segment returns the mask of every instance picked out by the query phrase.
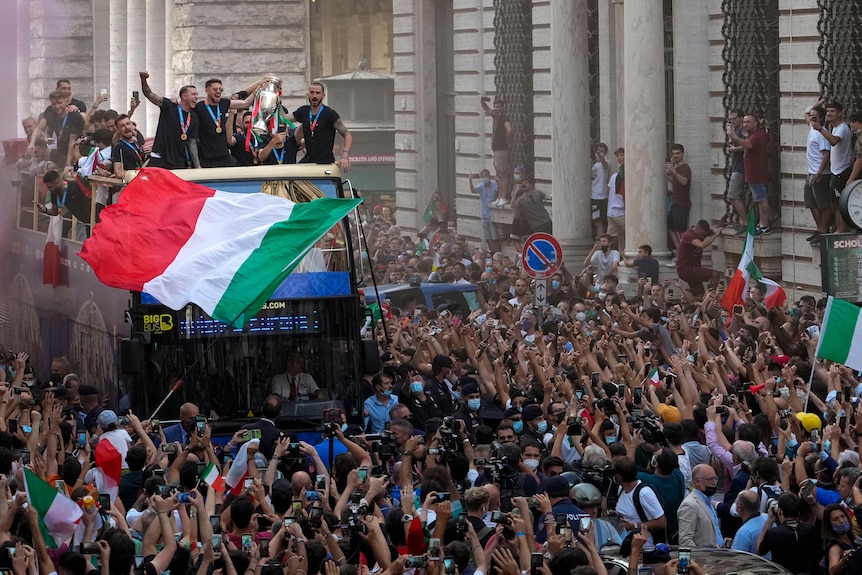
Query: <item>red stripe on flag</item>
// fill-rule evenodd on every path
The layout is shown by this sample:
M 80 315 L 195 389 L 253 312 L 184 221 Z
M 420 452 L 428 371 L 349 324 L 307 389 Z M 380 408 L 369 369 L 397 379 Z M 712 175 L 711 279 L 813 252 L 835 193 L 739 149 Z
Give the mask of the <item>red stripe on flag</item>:
M 722 307 L 731 313 L 733 305 L 743 304 L 744 300 L 744 293 L 747 282 L 747 278 L 744 277 L 741 271 L 738 268 L 734 273 L 733 277 L 724 294 L 721 301 Z
M 199 216 L 207 199 L 216 194 L 214 189 L 180 179 L 167 170 L 156 168 L 144 168 L 124 189 L 117 204 L 105 208 L 101 213 L 100 223 L 94 227 L 92 237 L 85 242 L 80 255 L 92 268 L 102 283 L 116 288 L 140 291 L 146 282 L 162 274 L 193 234 Z

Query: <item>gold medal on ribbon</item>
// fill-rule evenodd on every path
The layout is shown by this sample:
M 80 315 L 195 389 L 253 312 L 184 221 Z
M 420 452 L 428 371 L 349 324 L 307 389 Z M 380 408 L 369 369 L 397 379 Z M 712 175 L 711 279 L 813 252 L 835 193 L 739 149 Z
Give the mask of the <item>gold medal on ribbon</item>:
M 217 134 L 218 134 L 222 133 L 222 129 L 220 125 L 218 126 L 217 126 L 215 130 Z
M 183 133 L 182 135 L 181 133 L 181 140 L 185 141 L 186 139 L 187 141 L 187 134 Z

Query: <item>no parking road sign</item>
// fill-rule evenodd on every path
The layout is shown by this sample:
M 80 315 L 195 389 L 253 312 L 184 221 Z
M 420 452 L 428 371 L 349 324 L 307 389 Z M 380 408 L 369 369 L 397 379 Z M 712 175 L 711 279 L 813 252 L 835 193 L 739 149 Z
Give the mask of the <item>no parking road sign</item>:
M 558 271 L 562 264 L 562 249 L 560 244 L 552 235 L 545 233 L 537 233 L 530 236 L 525 243 L 522 253 L 522 260 L 524 269 L 529 276 L 535 279 L 546 279 Z

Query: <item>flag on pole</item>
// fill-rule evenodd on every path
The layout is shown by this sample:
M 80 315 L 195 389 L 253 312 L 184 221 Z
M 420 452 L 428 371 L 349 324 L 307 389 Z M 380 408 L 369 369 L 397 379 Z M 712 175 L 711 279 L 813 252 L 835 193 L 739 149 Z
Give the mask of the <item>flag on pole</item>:
M 658 367 L 653 366 L 647 377 L 649 381 L 653 386 L 658 387 L 659 385 L 660 379 Z
M 201 475 L 201 481 L 212 487 L 217 492 L 222 494 L 225 490 L 225 484 L 224 480 L 215 464 L 211 461 L 204 470 Z
M 77 524 L 80 520 L 83 513 L 80 507 L 68 497 L 61 494 L 25 466 L 23 473 L 24 482 L 28 501 L 37 514 L 39 527 L 46 543 L 50 547 L 57 549 L 74 534 Z
M 122 471 L 122 455 L 108 439 L 101 439 L 96 447 L 95 454 L 95 459 L 98 466 L 95 478 L 96 486 L 100 494 L 106 494 L 110 495 L 112 503 L 116 498 Z
M 232 494 L 239 495 L 242 493 L 244 480 L 248 475 L 248 447 L 251 445 L 259 445 L 260 440 L 255 438 L 245 443 L 240 447 L 224 481 Z
M 855 370 L 862 370 L 862 309 L 854 304 L 829 296 L 817 345 L 815 356 L 843 364 Z
M 298 203 L 265 193 L 234 193 L 219 191 L 181 179 L 166 169 L 144 168 L 124 190 L 117 204 L 105 208 L 91 238 L 86 241 L 80 254 L 104 284 L 116 288 L 147 292 L 169 308 L 179 310 L 191 301 L 216 320 L 242 325 L 257 311 L 320 238 L 359 204 L 362 200 L 324 198 Z
M 772 280 L 764 277 L 754 261 L 754 245 L 755 215 L 753 210 L 749 213 L 748 226 L 745 246 L 737 269 L 721 301 L 722 307 L 731 312 L 733 306 L 743 304 L 749 288 L 753 285 L 760 284 L 764 289 L 764 305 L 768 310 L 777 307 L 783 306 L 786 301 L 786 293 L 780 285 Z

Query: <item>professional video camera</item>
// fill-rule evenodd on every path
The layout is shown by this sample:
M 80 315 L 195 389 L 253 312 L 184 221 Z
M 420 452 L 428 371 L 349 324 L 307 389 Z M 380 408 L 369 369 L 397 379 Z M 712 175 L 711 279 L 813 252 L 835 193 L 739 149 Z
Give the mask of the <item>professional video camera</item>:
M 495 484 L 499 487 L 501 491 L 509 490 L 513 490 L 519 473 L 518 469 L 512 467 L 502 459 L 496 458 L 492 458 L 486 462 L 485 469 L 485 474 L 491 483 Z
M 371 444 L 371 451 L 377 453 L 381 460 L 385 461 L 394 457 L 397 452 L 397 441 L 389 430 L 386 430 L 378 434 L 366 434 L 365 440 Z
M 616 415 L 617 413 L 616 406 L 612 399 L 606 397 L 604 398 L 596 399 L 594 403 L 594 408 L 602 411 L 608 416 Z
M 441 440 L 440 450 L 445 459 L 445 455 L 457 452 L 462 451 L 462 445 L 457 431 L 459 423 L 454 417 L 450 416 L 444 418 L 438 430 Z
M 343 411 L 338 408 L 330 408 L 328 409 L 324 409 L 322 415 L 323 426 L 320 430 L 324 436 L 330 438 L 335 437 L 338 429 L 340 429 L 343 421 Z
M 358 533 L 367 534 L 367 527 L 359 520 L 360 516 L 372 514 L 366 502 L 358 504 L 355 503 L 350 505 L 350 515 L 348 519 L 348 527 L 352 533 Z
M 640 430 L 642 439 L 648 443 L 657 443 L 665 441 L 663 435 L 657 416 L 649 412 L 642 412 L 642 413 L 627 417 L 627 422 L 629 422 L 635 430 Z

